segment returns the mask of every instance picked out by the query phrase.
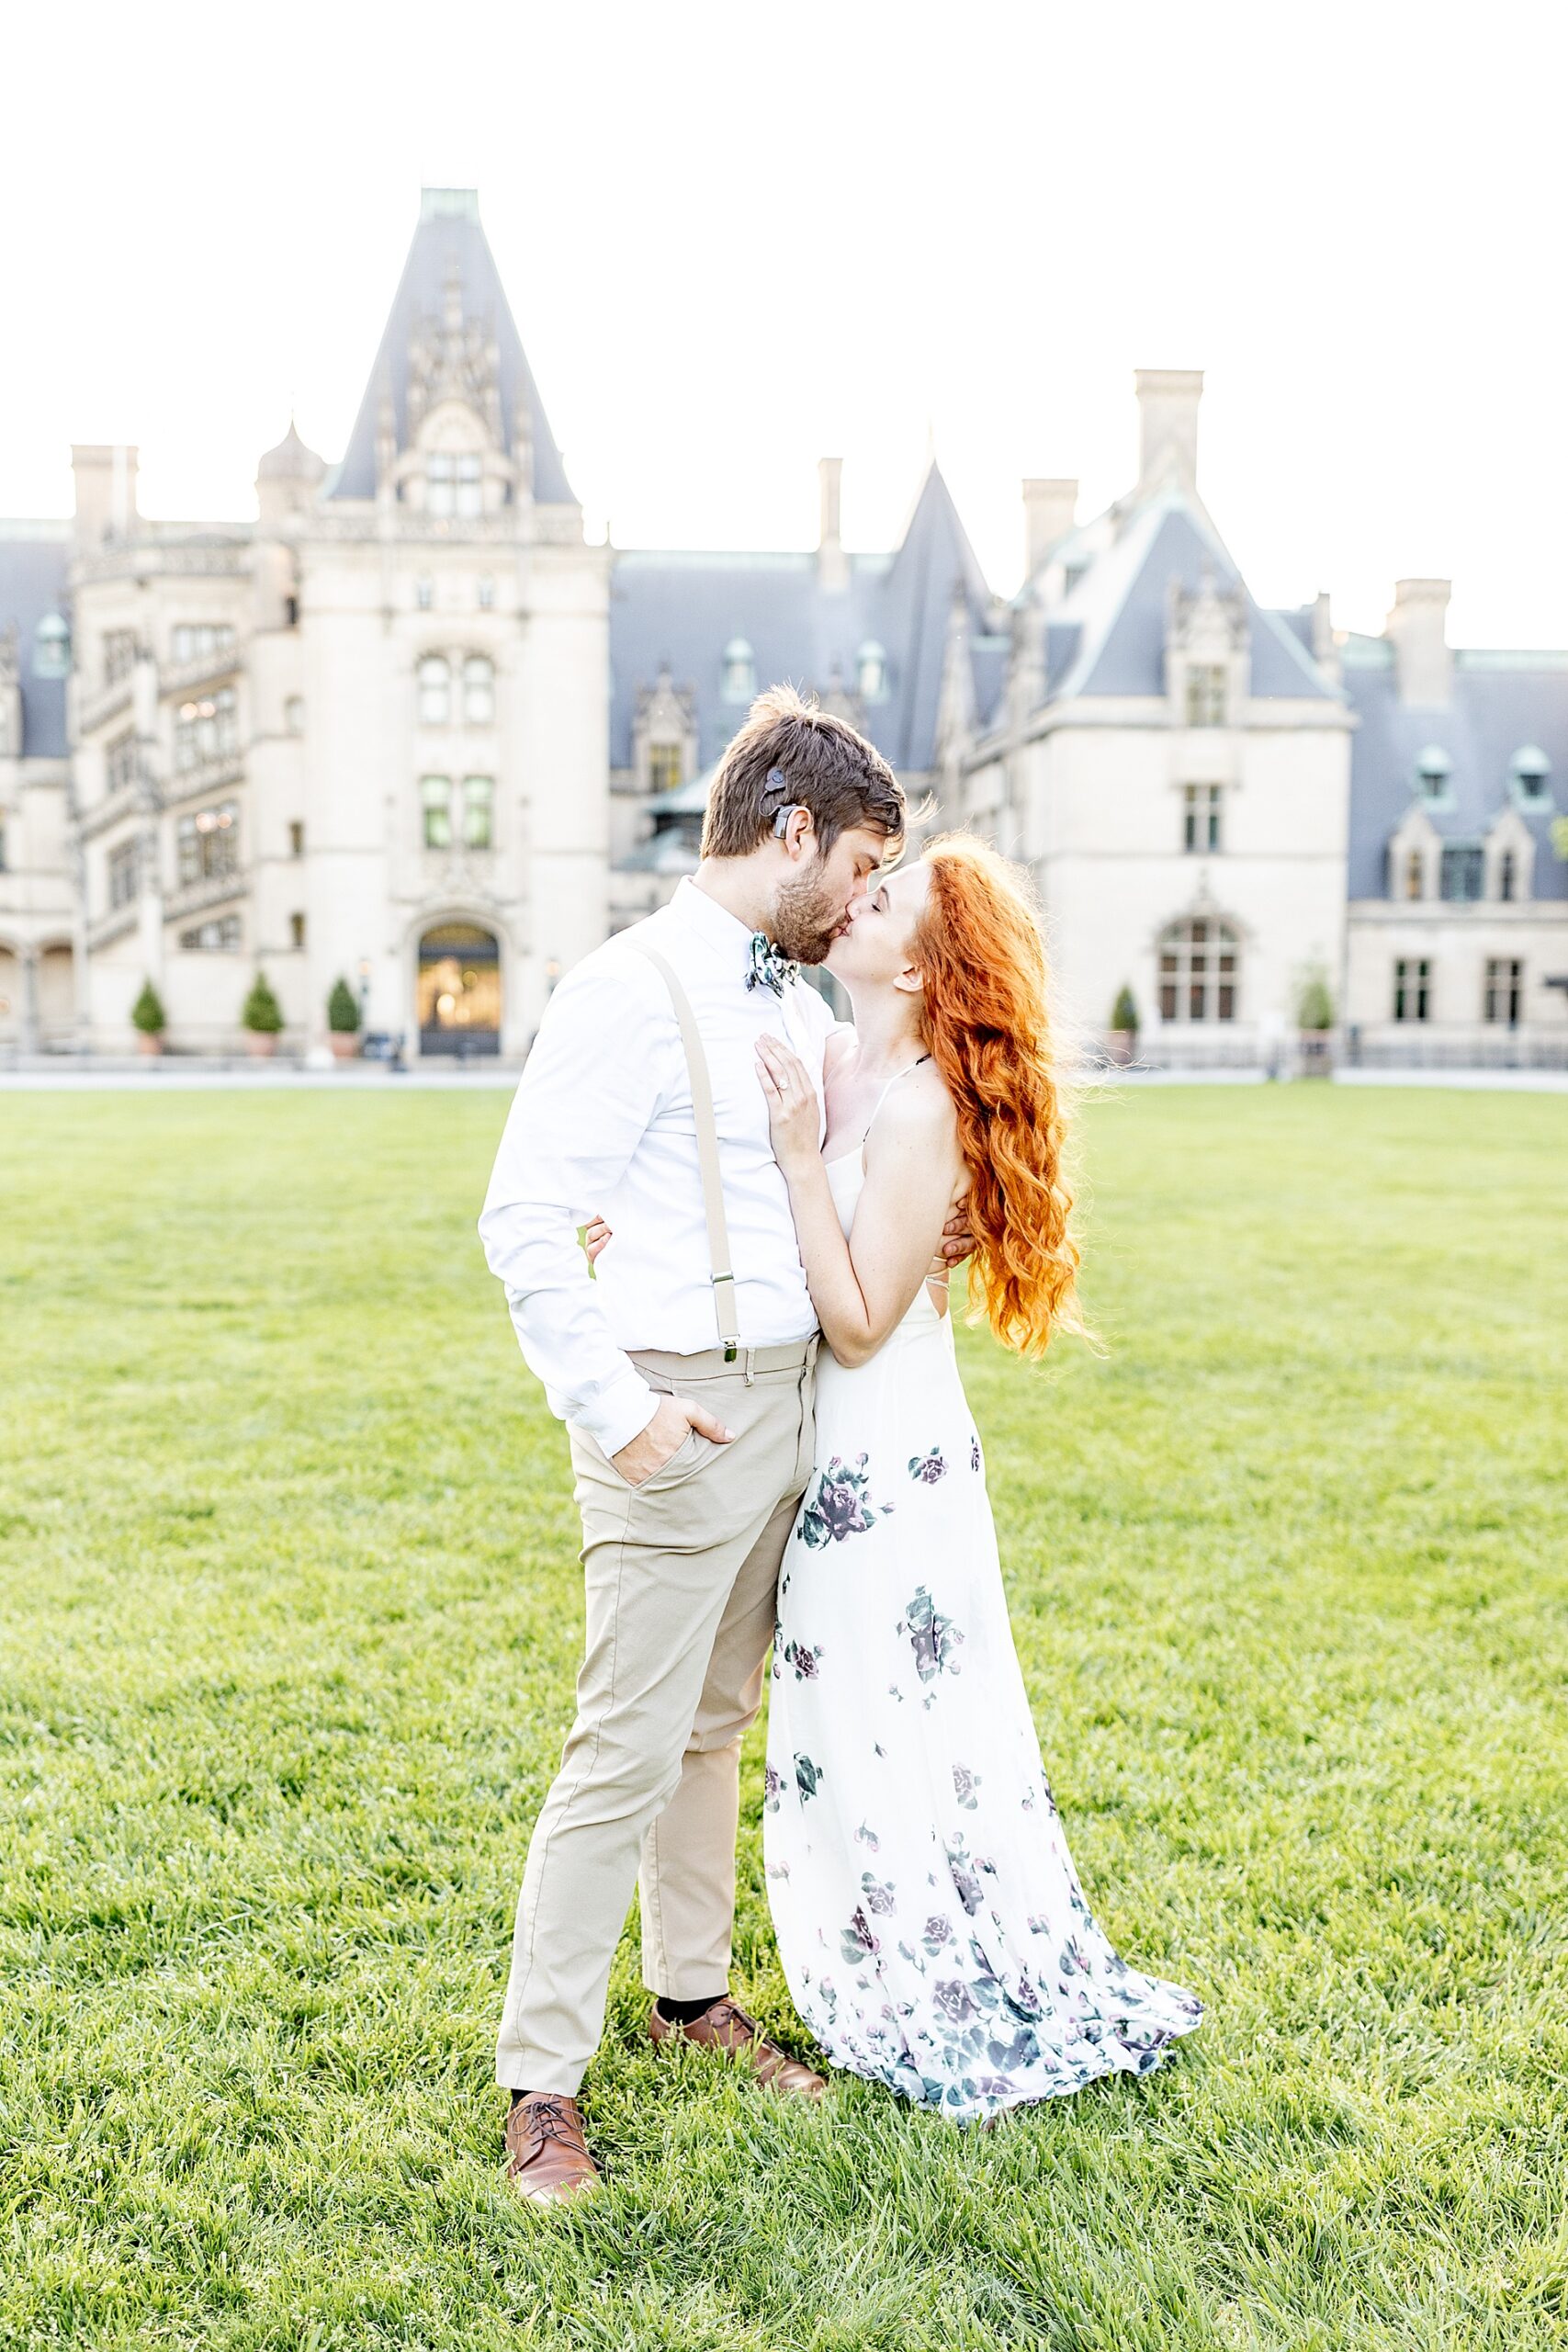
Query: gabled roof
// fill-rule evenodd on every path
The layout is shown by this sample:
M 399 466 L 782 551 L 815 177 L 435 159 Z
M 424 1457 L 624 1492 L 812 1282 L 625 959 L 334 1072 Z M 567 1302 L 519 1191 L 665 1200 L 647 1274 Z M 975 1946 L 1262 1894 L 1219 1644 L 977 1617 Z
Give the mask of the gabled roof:
M 1527 745 L 1543 749 L 1551 763 L 1551 799 L 1542 808 L 1518 810 L 1536 842 L 1533 896 L 1546 900 L 1568 899 L 1568 867 L 1556 855 L 1551 842 L 1551 820 L 1568 811 L 1568 658 L 1559 654 L 1458 651 L 1452 657 L 1451 698 L 1446 709 L 1407 707 L 1400 699 L 1392 650 L 1383 639 L 1351 638 L 1345 648 L 1344 684 L 1359 723 L 1352 740 L 1348 896 L 1353 899 L 1382 897 L 1387 892 L 1385 846 L 1416 799 L 1416 759 L 1431 744 L 1442 750 L 1450 763 L 1445 805 L 1421 804 L 1444 840 L 1479 842 L 1512 801 L 1508 777 L 1514 755 Z
M 693 688 L 698 718 L 698 766 L 709 767 L 744 718 L 750 696 L 728 700 L 723 693 L 725 648 L 736 637 L 751 647 L 757 687 L 785 681 L 827 696 L 836 684 L 853 694 L 862 647 L 874 642 L 886 656 L 886 694 L 864 707 L 864 729 L 894 767 L 919 774 L 931 765 L 946 635 L 956 594 L 967 606 L 971 638 L 983 633 L 989 594 L 944 481 L 934 464 L 926 477 L 900 547 L 892 554 L 847 556 L 847 584 L 840 591 L 822 586 L 815 552 L 754 554 L 626 552 L 616 557 L 611 597 L 611 765 L 629 766 L 637 694 L 667 666 L 677 686 Z M 994 684 L 976 651 L 976 702 L 983 708 L 994 698 Z
M 65 713 L 65 679 L 37 676 L 33 673 L 38 624 L 50 614 L 68 615 L 72 525 L 64 521 L 0 522 L 0 634 L 15 624 L 22 713 L 22 757 L 62 759 L 68 752 Z
M 1254 602 L 1233 559 L 1201 510 L 1179 487 L 1159 492 L 1128 517 L 1110 548 L 1092 563 L 1061 608 L 1060 619 L 1079 623 L 1082 634 L 1074 658 L 1051 699 L 1082 695 L 1156 696 L 1164 695 L 1168 600 L 1172 581 L 1195 594 L 1208 580 L 1222 593 L 1243 594 L 1250 638 L 1250 695 L 1255 698 L 1340 699 L 1292 628 Z
M 421 215 L 344 458 L 325 492 L 332 498 L 373 498 L 376 487 L 376 437 L 381 400 L 390 392 L 400 448 L 406 447 L 410 343 L 418 328 L 441 319 L 448 283 L 457 281 L 464 321 L 482 323 L 498 346 L 500 402 L 504 447 L 511 454 L 518 401 L 526 398 L 532 428 L 535 498 L 543 503 L 576 503 L 494 262 L 479 219 L 477 198 L 471 190 L 424 190 Z

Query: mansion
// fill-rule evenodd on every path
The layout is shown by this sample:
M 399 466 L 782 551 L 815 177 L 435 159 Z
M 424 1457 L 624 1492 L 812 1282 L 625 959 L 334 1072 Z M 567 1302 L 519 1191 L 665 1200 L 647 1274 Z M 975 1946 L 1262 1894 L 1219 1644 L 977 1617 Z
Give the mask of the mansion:
M 1325 594 L 1296 610 L 1259 607 L 1226 550 L 1198 489 L 1198 374 L 1141 371 L 1137 473 L 1125 497 L 1081 523 L 1071 480 L 1025 481 L 1026 582 L 1010 602 L 991 594 L 935 463 L 892 552 L 851 553 L 840 541 L 839 462 L 823 459 L 816 550 L 759 555 L 626 552 L 589 541 L 469 190 L 429 189 L 346 450 L 331 467 L 289 433 L 258 461 L 254 522 L 151 522 L 139 514 L 134 448 L 76 447 L 73 520 L 0 523 L 0 1047 L 126 1053 L 144 983 L 164 1004 L 171 1051 L 231 1052 L 258 970 L 283 1007 L 286 1050 L 320 1046 L 333 982 L 347 980 L 369 1029 L 400 1035 L 408 1055 L 525 1054 L 555 978 L 615 928 L 662 901 L 694 862 L 708 776 L 758 689 L 787 678 L 865 731 L 936 825 L 969 824 L 1033 869 L 1046 910 L 1065 1023 L 1092 1042 L 1130 994 L 1146 1060 L 1239 1062 L 1277 1054 L 1313 991 L 1363 1058 L 1568 1056 L 1568 653 L 1466 651 L 1448 645 L 1446 582 L 1401 581 L 1382 636 L 1337 630 Z

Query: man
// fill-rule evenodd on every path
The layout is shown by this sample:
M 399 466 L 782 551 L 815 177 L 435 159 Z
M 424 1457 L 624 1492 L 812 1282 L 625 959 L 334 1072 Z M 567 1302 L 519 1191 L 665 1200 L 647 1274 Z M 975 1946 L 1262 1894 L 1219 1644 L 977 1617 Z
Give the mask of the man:
M 780 686 L 761 696 L 726 753 L 711 790 L 697 876 L 681 882 L 671 904 L 607 943 L 570 971 L 553 995 L 509 1115 L 479 1225 L 489 1265 L 503 1283 L 524 1354 L 568 1428 L 583 1531 L 587 1637 L 573 1726 L 529 1846 L 498 2048 L 497 2080 L 513 2094 L 506 2128 L 509 2177 L 530 2201 L 554 2204 L 596 2180 L 574 2095 L 602 2032 L 609 1972 L 634 1884 L 640 1884 L 643 1969 L 652 2036 L 745 2052 L 761 2081 L 814 2098 L 823 2080 L 773 2044 L 728 1997 L 740 1740 L 759 1711 L 774 1621 L 779 1561 L 813 1462 L 812 1381 L 818 1333 L 753 1057 L 760 1035 L 781 1031 L 819 1080 L 831 1014 L 792 967 L 819 963 L 905 825 L 904 796 L 887 763 L 853 729 Z M 730 1268 L 716 1267 L 698 1135 L 714 1132 Z M 687 1001 L 712 1092 L 712 1126 L 702 1117 L 671 982 Z M 616 1242 L 591 1281 L 578 1229 L 602 1210 Z

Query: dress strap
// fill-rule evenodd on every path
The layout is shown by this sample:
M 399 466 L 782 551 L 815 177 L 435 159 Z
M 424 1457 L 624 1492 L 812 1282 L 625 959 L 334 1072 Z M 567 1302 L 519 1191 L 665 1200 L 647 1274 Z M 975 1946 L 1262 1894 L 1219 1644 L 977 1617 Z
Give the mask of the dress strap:
M 890 1077 L 881 1091 L 863 1136 L 861 1149 L 863 1172 L 864 1168 L 864 1149 L 872 1128 L 892 1088 L 914 1069 L 931 1058 L 931 1054 L 923 1054 Z

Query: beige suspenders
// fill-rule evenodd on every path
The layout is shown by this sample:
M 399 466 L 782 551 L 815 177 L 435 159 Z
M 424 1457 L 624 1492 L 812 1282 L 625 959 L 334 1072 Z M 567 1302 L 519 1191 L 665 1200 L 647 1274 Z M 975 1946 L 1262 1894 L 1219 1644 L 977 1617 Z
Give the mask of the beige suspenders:
M 736 1362 L 739 1350 L 739 1329 L 727 1223 L 723 1197 L 718 1142 L 706 1057 L 689 999 L 672 968 L 657 950 L 639 942 L 629 942 L 650 962 L 663 978 L 671 997 L 680 1030 L 689 1074 L 708 1240 L 716 1315 L 726 1363 Z

